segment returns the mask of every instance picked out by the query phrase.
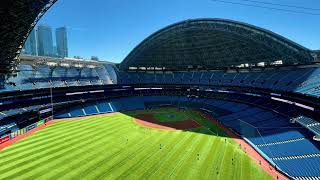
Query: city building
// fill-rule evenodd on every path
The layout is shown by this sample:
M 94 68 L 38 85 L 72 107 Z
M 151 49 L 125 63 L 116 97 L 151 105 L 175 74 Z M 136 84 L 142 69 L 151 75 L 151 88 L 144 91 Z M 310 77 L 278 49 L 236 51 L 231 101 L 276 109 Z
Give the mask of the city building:
M 53 56 L 51 57 L 59 57 L 58 54 L 57 50 L 57 46 L 55 44 L 53 47 Z
M 50 26 L 46 25 L 39 25 L 38 28 L 38 34 L 37 32 L 38 38 L 38 55 L 41 56 L 53 56 L 53 42 L 52 33 L 52 29 Z
M 67 31 L 66 27 L 61 27 L 56 29 L 55 32 L 55 37 L 56 41 L 55 44 L 53 43 L 54 35 L 50 26 L 46 25 L 40 25 L 39 24 L 38 29 L 34 28 L 27 39 L 24 45 L 22 52 L 23 54 L 37 56 L 62 57 L 60 58 L 68 57 L 68 46 Z
M 99 61 L 97 60 L 99 60 L 98 56 L 91 56 L 91 60 Z
M 67 35 L 67 31 L 66 27 L 61 27 L 56 29 L 56 41 L 57 53 L 58 57 L 65 58 L 63 57 L 68 57 L 68 50 Z
M 31 31 L 25 43 L 23 50 L 23 54 L 33 55 L 37 55 L 37 44 L 36 35 L 36 31 L 35 29 Z

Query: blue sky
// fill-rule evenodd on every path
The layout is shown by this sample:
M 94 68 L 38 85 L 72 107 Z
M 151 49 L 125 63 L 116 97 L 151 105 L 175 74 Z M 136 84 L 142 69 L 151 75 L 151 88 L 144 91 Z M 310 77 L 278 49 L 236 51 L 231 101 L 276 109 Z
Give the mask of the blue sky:
M 93 55 L 97 56 L 101 59 L 116 62 L 121 62 L 133 48 L 137 45 L 145 38 L 154 32 L 166 26 L 179 21 L 195 18 L 223 18 L 241 21 L 261 27 L 265 28 L 284 36 L 310 49 L 320 49 L 320 15 L 311 15 L 272 10 L 229 4 L 207 0 L 59 0 L 43 17 L 38 24 L 48 24 L 55 28 L 62 26 L 68 27 L 69 49 L 69 56 L 77 55 L 88 58 Z M 276 3 L 320 9 L 320 0 L 258 0 L 256 1 Z M 316 14 L 320 14 L 320 10 L 305 10 L 290 8 L 292 10 L 311 12 Z M 251 4 L 241 0 L 227 0 L 230 1 Z

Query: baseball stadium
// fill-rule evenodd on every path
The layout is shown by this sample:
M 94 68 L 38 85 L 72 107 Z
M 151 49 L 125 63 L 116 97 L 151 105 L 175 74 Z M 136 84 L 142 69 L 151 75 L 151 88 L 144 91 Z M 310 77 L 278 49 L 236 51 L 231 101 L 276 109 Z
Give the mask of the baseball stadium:
M 228 19 L 212 18 L 187 19 L 162 28 L 144 39 L 119 63 L 100 61 L 25 55 L 21 54 L 22 47 L 30 33 L 42 16 L 55 4 L 56 0 L 2 0 L 0 11 L 0 58 L 0 179 L 244 179 L 285 179 L 320 179 L 320 52 L 305 47 L 269 30 L 246 23 Z

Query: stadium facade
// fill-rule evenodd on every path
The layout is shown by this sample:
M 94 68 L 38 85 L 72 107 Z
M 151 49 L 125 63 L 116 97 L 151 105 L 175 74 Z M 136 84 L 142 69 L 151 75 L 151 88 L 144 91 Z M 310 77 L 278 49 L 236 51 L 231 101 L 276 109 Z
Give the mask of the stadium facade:
M 1 43 L 10 41 L 10 45 L 4 46 L 0 53 L 1 65 L 6 67 L 3 73 L 12 72 L 13 67 L 7 64 L 15 64 L 16 75 L 3 80 L 0 92 L 0 138 L 14 138 L 21 129 L 31 130 L 39 119 L 49 120 L 59 118 L 67 118 L 114 112 L 150 108 L 168 104 L 186 108 L 198 109 L 206 112 L 251 144 L 261 155 L 284 174 L 295 179 L 307 179 L 320 178 L 320 146 L 318 140 L 320 133 L 320 83 L 319 79 L 320 69 L 317 53 L 270 31 L 240 22 L 222 19 L 198 19 L 185 21 L 171 25 L 151 35 L 140 44 L 118 65 L 96 61 L 26 56 L 17 61 L 20 47 L 37 20 L 38 14 L 44 13 L 55 1 L 39 1 L 35 9 L 28 9 L 23 2 L 17 1 L 20 9 L 26 8 L 30 18 L 27 22 L 32 25 L 27 27 L 18 22 L 17 26 L 23 27 L 21 31 L 15 33 L 20 35 L 18 40 L 13 40 L 12 33 L 5 31 L 15 28 L 9 25 L 0 31 L 10 35 L 5 37 L 1 36 Z M 7 15 L 0 13 L 2 17 Z

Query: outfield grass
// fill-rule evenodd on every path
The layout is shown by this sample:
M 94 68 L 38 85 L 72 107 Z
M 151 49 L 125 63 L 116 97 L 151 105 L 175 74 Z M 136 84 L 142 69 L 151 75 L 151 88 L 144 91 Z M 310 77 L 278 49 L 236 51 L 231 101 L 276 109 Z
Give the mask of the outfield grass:
M 188 119 L 189 119 L 188 115 L 182 111 L 177 111 L 177 109 L 173 108 L 166 108 L 162 109 L 159 109 L 157 113 L 154 114 L 155 119 L 156 119 L 161 122 L 173 122 L 184 121 Z
M 145 128 L 135 124 L 132 117 L 124 114 L 114 114 L 101 117 L 90 117 L 74 121 L 60 121 L 32 135 L 0 152 L 0 179 L 116 179 L 141 179 L 145 178 L 154 179 L 248 179 L 272 179 L 268 175 L 228 138 L 224 136 L 207 135 L 211 129 L 218 129 L 208 122 L 208 127 L 194 128 L 195 132 L 187 131 L 167 131 Z M 193 117 L 203 124 L 207 122 L 191 112 Z M 232 166 L 232 157 L 235 161 Z

